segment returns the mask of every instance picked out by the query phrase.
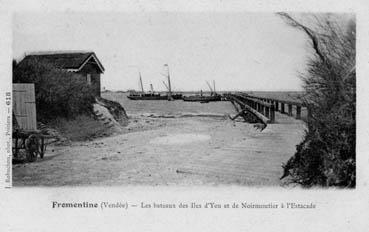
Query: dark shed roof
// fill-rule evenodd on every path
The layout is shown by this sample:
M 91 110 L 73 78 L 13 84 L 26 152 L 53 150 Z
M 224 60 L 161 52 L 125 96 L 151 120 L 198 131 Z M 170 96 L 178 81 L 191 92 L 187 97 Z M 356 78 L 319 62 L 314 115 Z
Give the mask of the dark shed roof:
M 38 61 L 53 64 L 56 68 L 65 69 L 73 71 L 79 71 L 90 59 L 94 59 L 97 64 L 99 67 L 101 72 L 103 72 L 104 68 L 101 63 L 97 58 L 95 53 L 93 52 L 67 52 L 65 53 L 48 53 L 32 54 L 26 55 L 22 61 L 19 64 L 28 60 L 35 59 Z

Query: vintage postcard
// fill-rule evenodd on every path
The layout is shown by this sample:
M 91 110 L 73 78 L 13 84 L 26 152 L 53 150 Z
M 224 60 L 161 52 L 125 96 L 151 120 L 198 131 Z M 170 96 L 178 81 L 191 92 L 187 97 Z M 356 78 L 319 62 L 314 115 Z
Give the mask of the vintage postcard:
M 170 230 L 150 220 L 146 226 L 136 218 L 152 216 L 158 219 L 167 214 L 179 215 L 182 227 L 171 227 L 186 231 L 184 221 L 195 219 L 197 214 L 210 224 L 231 219 L 237 224 L 229 228 L 236 231 L 245 231 L 241 221 L 253 218 L 247 225 L 264 232 L 262 224 L 272 223 L 277 230 L 298 230 L 296 219 L 316 224 L 316 230 L 363 231 L 369 206 L 368 189 L 366 128 L 367 102 L 361 90 L 366 82 L 358 79 L 367 74 L 368 42 L 367 16 L 359 6 L 341 1 L 331 11 L 329 3 L 321 3 L 321 8 L 279 6 L 271 9 L 270 5 L 250 7 L 252 3 L 210 3 L 191 6 L 181 1 L 176 5 L 155 3 L 99 4 L 88 9 L 61 7 L 36 1 L 37 6 L 26 5 L 16 9 L 17 4 L 8 4 L 10 11 L 3 16 L 9 41 L 4 41 L 6 55 L 1 61 L 4 68 L 3 106 L 3 170 L 4 201 L 0 203 L 10 211 L 9 217 L 14 217 L 17 210 L 24 210 L 22 215 L 31 214 L 35 208 L 40 208 L 39 217 L 51 215 L 51 222 L 43 220 L 27 228 L 26 223 L 14 224 L 14 218 L 2 222 L 9 231 L 43 231 L 46 225 L 54 225 L 58 217 L 66 214 L 65 221 L 75 225 L 84 214 L 91 218 L 124 215 L 124 219 L 103 229 L 109 231 L 128 225 L 131 230 Z M 103 224 L 86 226 L 88 231 L 102 230 Z M 12 203 L 17 196 L 23 199 L 25 206 Z M 227 228 L 222 226 L 208 231 L 223 231 Z M 69 231 L 67 222 L 58 229 Z M 293 223 L 287 226 L 282 223 L 281 218 Z M 196 224 L 195 230 L 204 231 Z M 300 231 L 311 231 L 306 227 Z M 36 202 L 27 201 L 32 197 Z

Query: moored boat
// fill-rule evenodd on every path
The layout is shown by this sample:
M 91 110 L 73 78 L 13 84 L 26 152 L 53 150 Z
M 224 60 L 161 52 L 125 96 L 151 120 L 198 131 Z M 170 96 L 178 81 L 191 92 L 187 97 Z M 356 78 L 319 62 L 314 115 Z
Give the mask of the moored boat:
M 205 95 L 196 95 L 192 96 L 183 96 L 183 101 L 196 102 L 204 102 L 204 103 L 208 102 L 217 101 L 221 101 L 221 95 L 203 96 Z
M 148 93 L 144 91 L 142 81 L 141 74 L 139 71 L 139 78 L 141 90 L 141 92 L 139 92 L 131 91 L 129 95 L 126 97 L 132 100 L 178 100 L 182 99 L 182 94 L 178 93 L 172 93 L 171 88 L 169 72 L 169 68 L 168 71 L 168 76 L 167 74 L 168 81 L 168 85 L 164 83 L 168 89 L 168 93 L 164 95 L 157 93 L 154 92 L 152 84 L 150 84 L 151 90 L 152 91 Z M 168 66 L 167 64 L 163 66 Z
M 164 95 L 158 94 L 146 93 L 148 94 L 131 94 L 126 97 L 130 99 L 131 100 L 168 100 L 168 95 Z M 172 97 L 175 101 L 176 100 L 182 99 L 182 94 L 173 94 Z
M 132 100 L 167 100 L 167 96 L 163 96 L 159 94 L 153 94 L 150 93 L 146 94 L 131 94 L 126 97 Z
M 206 82 L 209 87 L 210 91 L 210 95 L 203 95 L 201 90 L 201 92 L 200 95 L 184 96 L 182 97 L 183 101 L 196 102 L 205 103 L 217 101 L 221 101 L 222 100 L 222 96 L 216 93 L 215 90 L 215 81 L 213 81 L 213 87 L 208 83 L 210 82 Z

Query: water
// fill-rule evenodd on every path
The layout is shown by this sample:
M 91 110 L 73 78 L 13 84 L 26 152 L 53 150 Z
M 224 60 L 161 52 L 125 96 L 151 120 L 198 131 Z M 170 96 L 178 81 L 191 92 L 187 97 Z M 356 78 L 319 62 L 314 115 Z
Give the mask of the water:
M 101 94 L 104 98 L 118 102 L 124 107 L 128 115 L 140 115 L 144 114 L 165 115 L 175 115 L 198 114 L 221 115 L 230 114 L 234 114 L 235 110 L 232 104 L 226 101 L 218 102 L 201 103 L 197 102 L 185 102 L 181 100 L 172 101 L 160 100 L 131 100 L 127 98 L 127 93 L 120 93 L 108 92 Z

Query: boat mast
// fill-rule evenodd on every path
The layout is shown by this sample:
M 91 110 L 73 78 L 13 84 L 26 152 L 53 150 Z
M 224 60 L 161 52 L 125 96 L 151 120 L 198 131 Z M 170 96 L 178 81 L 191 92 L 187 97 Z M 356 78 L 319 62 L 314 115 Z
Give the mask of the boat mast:
M 207 80 L 206 82 L 211 92 L 210 95 L 213 95 L 213 91 L 214 92 L 211 86 Z
M 139 71 L 139 77 L 140 83 L 142 94 L 144 94 L 144 91 L 142 81 L 141 74 Z
M 213 80 L 213 91 L 215 95 L 216 93 L 215 84 L 215 80 Z
M 169 68 L 168 64 L 163 65 L 166 66 L 167 66 L 168 70 L 168 76 L 167 74 L 168 82 L 168 98 L 169 102 L 171 100 L 173 100 L 171 91 L 171 87 L 170 76 Z
M 163 81 L 163 83 L 167 90 L 169 91 L 169 88 L 167 84 Z

